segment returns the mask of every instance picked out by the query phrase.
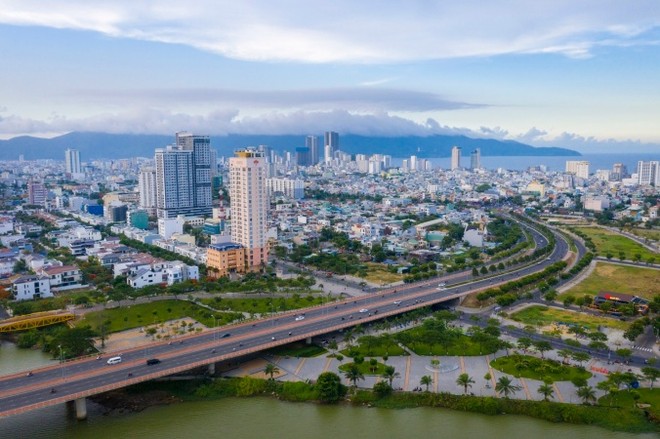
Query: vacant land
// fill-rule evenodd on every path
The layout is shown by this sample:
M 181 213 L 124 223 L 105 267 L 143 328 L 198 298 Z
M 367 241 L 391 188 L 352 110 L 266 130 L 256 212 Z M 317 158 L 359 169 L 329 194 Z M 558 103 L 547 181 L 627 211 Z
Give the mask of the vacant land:
M 562 293 L 562 295 L 572 295 L 576 297 L 583 295 L 596 295 L 602 291 L 608 291 L 636 295 L 647 299 L 651 299 L 660 293 L 660 284 L 658 280 L 660 277 L 660 270 L 649 268 L 628 266 L 598 262 L 593 272 L 584 280 L 574 287 Z
M 606 256 L 609 254 L 615 258 L 619 258 L 622 252 L 625 260 L 632 260 L 638 253 L 643 261 L 651 257 L 658 258 L 659 255 L 650 251 L 638 243 L 626 237 L 602 228 L 592 227 L 577 227 L 575 229 L 590 237 L 594 243 L 600 256 Z
M 547 326 L 556 323 L 563 323 L 569 325 L 578 325 L 587 328 L 592 331 L 597 330 L 598 326 L 602 326 L 624 330 L 628 328 L 628 323 L 612 318 L 598 316 L 550 307 L 537 305 L 528 307 L 511 315 L 511 319 L 527 325 L 538 326 Z
M 660 241 L 660 230 L 656 229 L 649 229 L 635 228 L 630 229 L 625 229 L 635 235 L 643 238 L 647 238 L 654 241 Z
M 170 320 L 188 317 L 198 321 L 208 327 L 213 327 L 216 321 L 218 326 L 223 325 L 242 318 L 242 314 L 219 312 L 215 313 L 205 308 L 187 301 L 167 300 L 143 304 L 132 305 L 127 307 L 115 308 L 87 313 L 76 325 L 90 325 L 93 329 L 98 330 L 104 325 L 106 333 L 110 333 L 161 323 Z
M 363 278 L 368 282 L 380 285 L 385 285 L 396 282 L 401 281 L 404 277 L 401 275 L 396 273 L 392 273 L 388 271 L 388 267 L 386 265 L 374 263 L 367 263 L 368 270 L 366 276 Z

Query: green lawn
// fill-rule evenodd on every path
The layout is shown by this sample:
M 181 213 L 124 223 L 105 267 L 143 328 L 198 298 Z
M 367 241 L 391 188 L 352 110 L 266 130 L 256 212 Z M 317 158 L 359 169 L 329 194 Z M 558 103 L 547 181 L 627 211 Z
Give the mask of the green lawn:
M 316 345 L 308 345 L 303 342 L 296 342 L 290 344 L 277 347 L 269 350 L 268 353 L 279 356 L 297 357 L 306 358 L 319 356 L 328 352 L 326 349 Z
M 109 333 L 161 323 L 166 321 L 188 317 L 196 320 L 209 327 L 214 327 L 214 314 L 217 319 L 217 325 L 224 325 L 241 318 L 242 314 L 220 312 L 214 313 L 207 309 L 187 301 L 167 300 L 143 304 L 92 312 L 85 314 L 84 318 L 76 323 L 78 326 L 85 325 L 90 325 L 93 329 L 98 330 L 104 322 L 108 322 L 106 331 Z
M 583 233 L 591 238 L 596 247 L 597 251 L 600 256 L 605 256 L 609 253 L 615 258 L 619 258 L 619 253 L 622 252 L 625 254 L 625 259 L 632 260 L 635 254 L 640 254 L 643 261 L 650 257 L 655 257 L 657 260 L 660 255 L 650 251 L 638 243 L 626 237 L 611 231 L 605 229 L 594 227 L 579 227 L 574 229 Z
M 416 354 L 426 356 L 475 356 L 491 354 L 497 351 L 500 348 L 495 343 L 485 342 L 483 343 L 475 342 L 474 339 L 466 335 L 459 335 L 457 338 L 453 339 L 446 344 L 431 344 L 420 341 L 413 341 L 406 343 L 406 346 Z M 420 336 L 419 328 L 415 328 L 402 332 L 410 334 L 411 340 L 419 340 Z
M 635 235 L 640 237 L 645 238 L 656 241 L 660 241 L 660 230 L 656 229 L 649 229 L 635 228 L 630 229 L 626 229 Z
M 384 373 L 385 364 L 378 362 L 376 365 L 376 369 L 372 370 L 368 360 L 364 359 L 366 360 L 362 363 L 357 365 L 360 372 L 364 375 L 374 375 L 379 376 Z M 339 366 L 339 372 L 345 372 L 351 367 L 349 366 L 355 363 L 346 363 Z
M 313 295 L 301 296 L 295 295 L 289 298 L 280 297 L 276 298 L 226 298 L 218 297 L 203 299 L 200 302 L 217 310 L 222 311 L 231 311 L 264 314 L 268 314 L 274 311 L 278 312 L 309 307 L 332 301 L 337 299 L 332 297 Z
M 510 315 L 511 319 L 527 325 L 538 326 L 546 326 L 551 324 L 560 322 L 579 325 L 587 328 L 592 331 L 597 330 L 599 326 L 605 326 L 617 329 L 625 330 L 630 324 L 613 318 L 598 316 L 550 307 L 539 305 L 535 305 L 523 309 Z
M 609 395 L 602 396 L 598 402 L 603 406 L 621 407 L 627 409 L 632 409 L 635 403 L 647 404 L 651 405 L 650 409 L 644 409 L 650 411 L 656 419 L 660 419 L 660 388 L 656 388 L 652 389 L 648 388 L 641 388 L 635 390 L 640 396 L 639 400 L 635 401 L 631 392 L 626 390 L 619 391 L 612 399 Z
M 594 296 L 603 291 L 608 291 L 636 295 L 647 299 L 651 299 L 660 293 L 660 284 L 658 280 L 660 277 L 660 270 L 650 268 L 627 266 L 607 263 L 605 262 L 598 262 L 594 270 L 587 278 L 571 289 L 561 294 L 564 295 L 571 295 L 578 297 L 585 294 Z
M 357 355 L 365 357 L 403 356 L 408 355 L 409 354 L 391 338 L 383 339 L 379 337 L 374 337 L 367 343 L 358 343 L 350 348 L 341 351 L 342 355 L 349 357 L 353 357 Z
M 543 359 L 525 355 L 510 355 L 512 356 L 500 357 L 490 362 L 491 367 L 505 373 L 518 377 L 550 382 L 559 381 L 570 381 L 576 378 L 581 378 L 588 379 L 593 375 L 586 370 L 571 366 L 563 365 L 558 361 Z

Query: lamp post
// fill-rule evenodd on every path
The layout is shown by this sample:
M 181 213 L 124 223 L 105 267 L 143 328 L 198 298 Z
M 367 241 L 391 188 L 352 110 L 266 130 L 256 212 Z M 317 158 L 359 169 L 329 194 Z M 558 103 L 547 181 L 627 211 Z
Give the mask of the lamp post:
M 61 375 L 63 380 L 64 380 L 64 376 L 63 357 L 63 350 L 61 344 L 58 346 L 60 353 L 60 359 Z

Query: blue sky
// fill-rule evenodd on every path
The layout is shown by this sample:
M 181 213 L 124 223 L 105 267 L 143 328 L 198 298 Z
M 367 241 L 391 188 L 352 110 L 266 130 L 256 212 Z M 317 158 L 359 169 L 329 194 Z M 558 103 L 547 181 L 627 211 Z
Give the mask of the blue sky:
M 344 133 L 384 135 L 452 133 L 518 140 L 538 146 L 565 146 L 588 152 L 660 151 L 660 7 L 657 0 L 589 0 L 411 1 L 248 1 L 234 2 L 203 0 L 187 2 L 164 0 L 155 2 L 76 0 L 0 0 L 0 138 L 26 135 L 50 136 L 74 130 L 170 134 L 181 129 L 206 134 L 240 133 L 303 134 L 334 130 Z

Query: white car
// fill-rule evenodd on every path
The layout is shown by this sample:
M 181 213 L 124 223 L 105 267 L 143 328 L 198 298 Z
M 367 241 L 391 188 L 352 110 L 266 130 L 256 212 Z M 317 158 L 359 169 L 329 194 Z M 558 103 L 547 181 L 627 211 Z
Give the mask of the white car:
M 446 282 L 442 282 L 438 284 L 438 287 L 444 287 L 446 286 Z
M 363 308 L 359 310 L 360 313 L 364 313 L 368 312 L 368 309 L 364 308 Z
M 295 319 L 295 321 L 300 321 L 304 319 L 305 317 L 301 315 L 298 315 Z
M 399 300 L 395 301 L 394 300 L 393 304 L 398 305 L 402 304 L 401 303 L 401 301 Z

